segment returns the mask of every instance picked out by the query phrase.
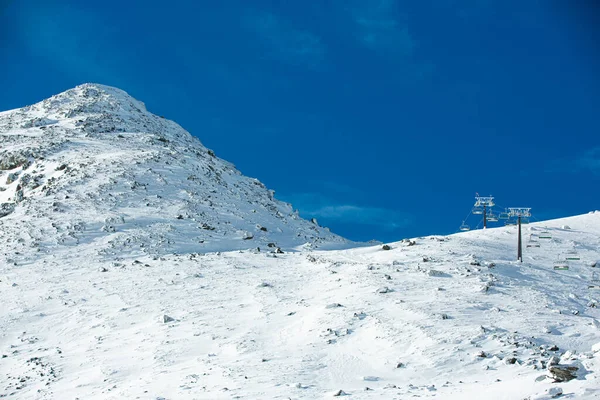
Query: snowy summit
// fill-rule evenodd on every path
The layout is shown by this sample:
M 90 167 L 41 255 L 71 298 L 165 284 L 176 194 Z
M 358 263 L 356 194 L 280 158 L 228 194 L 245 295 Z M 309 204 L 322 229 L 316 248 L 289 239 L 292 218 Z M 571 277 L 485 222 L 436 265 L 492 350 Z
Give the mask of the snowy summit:
M 143 104 L 119 89 L 87 83 L 26 108 L 0 112 L 0 397 L 20 399 L 316 399 L 348 396 L 354 399 L 438 398 L 443 399 L 505 399 L 600 398 L 600 212 L 523 226 L 523 263 L 516 261 L 516 226 L 449 235 L 412 238 L 381 246 L 352 243 L 301 217 L 256 179 L 246 177 L 173 122 L 149 113 Z
M 270 244 L 285 248 L 307 244 L 313 246 L 344 245 L 346 241 L 311 222 L 301 219 L 290 205 L 276 200 L 273 193 L 259 181 L 241 175 L 232 164 L 220 159 L 196 139 L 175 123 L 147 112 L 143 103 L 134 99 L 121 90 L 96 84 L 85 84 L 28 107 L 0 114 L 0 133 L 2 140 L 0 151 L 0 202 L 5 213 L 15 208 L 11 221 L 18 221 L 11 228 L 32 235 L 31 240 L 44 252 L 47 245 L 70 242 L 75 243 L 95 242 L 99 251 L 116 254 L 130 253 L 151 254 L 198 252 L 254 248 L 266 248 Z M 25 226 L 35 214 L 36 229 L 48 229 L 53 235 L 36 234 Z

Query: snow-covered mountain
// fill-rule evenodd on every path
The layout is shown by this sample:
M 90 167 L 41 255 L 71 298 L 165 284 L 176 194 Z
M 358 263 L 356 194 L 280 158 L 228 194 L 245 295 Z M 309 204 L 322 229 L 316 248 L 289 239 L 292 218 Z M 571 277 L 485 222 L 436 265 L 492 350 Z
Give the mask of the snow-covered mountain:
M 143 105 L 119 90 L 98 85 L 83 85 L 33 106 L 0 114 L 0 188 L 0 397 L 22 399 L 316 399 L 348 396 L 354 399 L 503 399 L 600 398 L 600 212 L 524 226 L 524 261 L 516 262 L 516 227 L 512 226 L 441 236 L 420 237 L 368 247 L 354 245 L 297 216 L 257 181 L 243 176 L 175 124 L 145 112 Z M 345 250 L 324 250 L 337 245 Z
M 93 84 L 85 84 L 28 107 L 0 113 L 0 215 L 9 214 L 0 221 L 4 239 L 12 241 L 11 260 L 21 248 L 33 246 L 43 253 L 57 245 L 75 245 L 93 241 L 101 253 L 123 254 L 123 252 L 145 254 L 182 253 L 255 248 L 274 250 L 267 245 L 285 248 L 307 244 L 315 247 L 344 245 L 347 241 L 312 223 L 300 218 L 290 205 L 276 200 L 273 193 L 259 181 L 241 175 L 232 164 L 222 160 L 174 122 L 149 113 L 142 104 L 119 89 Z

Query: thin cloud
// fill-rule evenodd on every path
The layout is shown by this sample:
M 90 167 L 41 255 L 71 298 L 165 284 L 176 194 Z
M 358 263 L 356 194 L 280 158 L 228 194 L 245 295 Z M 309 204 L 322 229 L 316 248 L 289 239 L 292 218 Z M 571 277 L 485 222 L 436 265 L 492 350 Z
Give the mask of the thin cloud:
M 595 174 L 600 174 L 600 147 L 595 147 L 585 152 L 580 158 L 576 160 L 576 165 L 581 169 L 588 170 Z
M 309 67 L 314 69 L 318 67 L 325 61 L 326 51 L 326 47 L 319 36 L 307 30 L 294 27 L 291 23 L 287 21 L 275 14 L 266 12 L 252 14 L 246 18 L 246 24 L 258 37 L 263 42 L 267 49 L 267 54 L 270 58 L 285 62 L 293 65 Z
M 376 0 L 365 2 L 359 1 L 350 6 L 347 9 L 355 24 L 356 28 L 356 37 L 361 44 L 375 51 L 391 55 L 398 56 L 410 57 L 416 47 L 416 42 L 410 33 L 407 25 L 400 20 L 400 14 L 395 0 Z
M 32 53 L 42 56 L 56 67 L 71 74 L 81 74 L 81 71 L 86 71 L 87 76 L 98 79 L 113 75 L 106 59 L 100 56 L 102 53 L 98 47 L 101 41 L 97 39 L 98 33 L 92 28 L 102 24 L 92 13 L 85 12 L 77 8 L 59 7 L 47 7 L 41 6 L 32 10 L 23 8 L 16 8 L 19 29 L 17 33 Z
M 572 174 L 584 172 L 590 172 L 596 175 L 600 175 L 600 146 L 598 146 L 587 150 L 574 158 L 562 158 L 551 160 L 545 169 L 545 173 L 561 173 Z
M 332 221 L 347 224 L 351 224 L 367 226 L 376 226 L 383 229 L 392 230 L 408 226 L 412 223 L 412 218 L 409 214 L 384 208 L 356 205 L 337 201 L 317 193 L 303 193 L 286 196 L 284 200 L 290 202 L 294 207 L 298 209 L 303 217 L 321 219 L 325 222 Z

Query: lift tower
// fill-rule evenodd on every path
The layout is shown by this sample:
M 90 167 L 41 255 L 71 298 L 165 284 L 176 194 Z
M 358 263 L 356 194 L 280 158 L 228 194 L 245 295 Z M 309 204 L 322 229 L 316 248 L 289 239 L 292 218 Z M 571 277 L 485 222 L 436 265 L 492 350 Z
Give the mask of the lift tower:
M 531 208 L 524 208 L 508 208 L 509 217 L 517 217 L 518 223 L 518 236 L 517 259 L 518 261 L 522 262 L 522 246 L 521 223 L 521 218 L 527 218 L 531 217 L 531 211 L 530 213 Z
M 494 201 L 494 197 L 490 196 L 478 196 L 478 194 L 475 198 L 476 201 L 474 205 L 473 212 L 475 214 L 483 214 L 483 229 L 486 229 L 487 225 L 487 208 L 495 205 Z

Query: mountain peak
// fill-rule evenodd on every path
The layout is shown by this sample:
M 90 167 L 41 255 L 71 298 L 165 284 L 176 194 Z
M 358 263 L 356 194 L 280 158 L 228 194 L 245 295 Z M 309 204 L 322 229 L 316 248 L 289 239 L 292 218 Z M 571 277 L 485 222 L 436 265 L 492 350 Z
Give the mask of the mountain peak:
M 16 233 L 21 227 L 21 221 L 27 221 L 35 214 L 37 224 L 51 230 L 58 229 L 52 241 L 44 238 L 44 242 L 62 243 L 100 241 L 99 252 L 138 252 L 159 255 L 171 252 L 228 250 L 250 248 L 272 249 L 294 247 L 308 243 L 312 245 L 345 244 L 345 240 L 323 228 L 299 217 L 291 206 L 274 198 L 274 192 L 255 179 L 244 176 L 230 163 L 219 158 L 176 123 L 147 112 L 143 104 L 119 89 L 97 84 L 83 84 L 28 107 L 0 114 L 0 201 L 2 221 L 13 220 Z
M 121 114 L 132 113 L 142 113 L 147 112 L 146 108 L 143 102 L 136 100 L 123 90 L 117 88 L 95 83 L 86 83 L 51 97 L 30 107 L 36 108 L 40 111 L 50 114 L 58 114 L 63 116 L 69 118 L 82 114 L 107 113 Z

